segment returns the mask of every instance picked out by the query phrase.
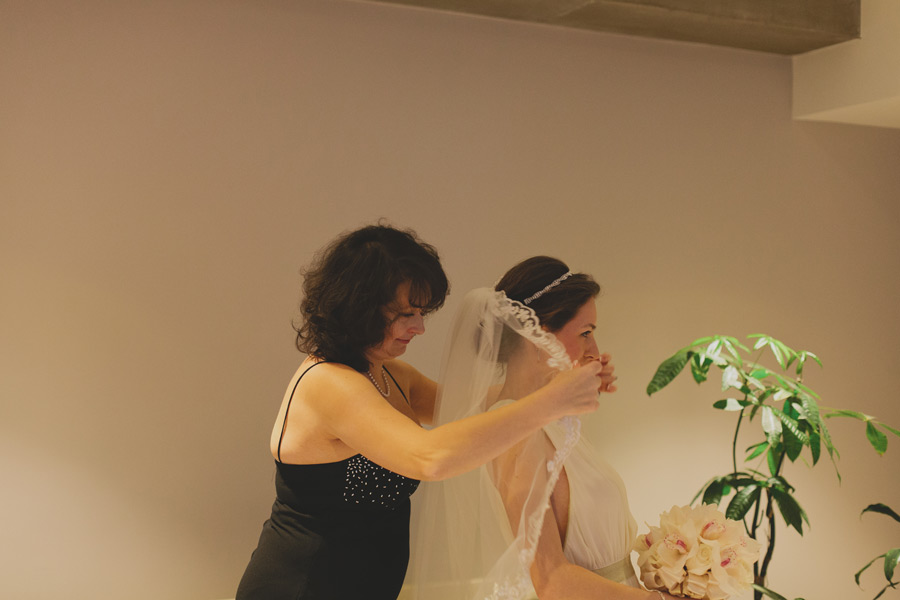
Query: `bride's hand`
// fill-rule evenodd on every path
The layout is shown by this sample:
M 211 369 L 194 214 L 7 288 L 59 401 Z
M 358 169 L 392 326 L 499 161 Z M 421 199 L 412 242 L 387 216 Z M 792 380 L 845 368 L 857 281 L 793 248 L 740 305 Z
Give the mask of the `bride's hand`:
M 599 375 L 602 383 L 598 391 L 611 393 L 616 391 L 618 387 L 613 384 L 617 379 L 614 373 L 615 367 L 611 362 L 611 355 L 607 353 L 603 353 L 598 360 L 603 367 Z

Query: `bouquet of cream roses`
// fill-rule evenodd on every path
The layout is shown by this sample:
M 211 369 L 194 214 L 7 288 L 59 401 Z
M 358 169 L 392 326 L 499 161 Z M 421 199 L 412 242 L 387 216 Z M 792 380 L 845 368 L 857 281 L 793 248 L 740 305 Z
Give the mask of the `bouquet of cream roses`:
M 759 559 L 759 543 L 745 534 L 741 523 L 726 518 L 716 505 L 703 505 L 698 508 L 673 506 L 671 510 L 661 514 L 659 527 L 650 527 L 650 532 L 639 536 L 632 547 L 637 553 L 641 580 L 648 589 L 666 591 L 673 595 L 705 600 L 723 600 L 749 589 L 753 581 L 752 565 Z

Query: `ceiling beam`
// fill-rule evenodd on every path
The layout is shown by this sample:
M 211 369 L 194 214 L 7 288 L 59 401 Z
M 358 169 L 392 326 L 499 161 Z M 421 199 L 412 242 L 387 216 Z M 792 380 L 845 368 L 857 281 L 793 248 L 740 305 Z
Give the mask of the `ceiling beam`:
M 789 55 L 797 54 L 858 38 L 860 34 L 860 0 L 432 0 L 368 0 L 375 2 L 398 4 L 505 19 L 613 33 L 725 46 Z

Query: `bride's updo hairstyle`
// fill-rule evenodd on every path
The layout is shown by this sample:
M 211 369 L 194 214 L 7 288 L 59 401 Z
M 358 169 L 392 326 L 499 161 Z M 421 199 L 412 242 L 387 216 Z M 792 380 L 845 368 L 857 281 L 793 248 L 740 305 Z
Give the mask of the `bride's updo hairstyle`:
M 434 247 L 420 240 L 414 231 L 398 229 L 382 224 L 366 227 L 341 235 L 317 254 L 312 264 L 304 271 L 303 296 L 300 306 L 300 324 L 295 324 L 297 349 L 323 360 L 345 364 L 363 373 L 370 367 L 365 352 L 383 342 L 389 322 L 385 311 L 395 300 L 398 287 L 405 282 L 410 282 L 410 304 L 426 313 L 440 309 L 449 291 L 449 283 Z
M 546 256 L 536 256 L 524 260 L 508 270 L 496 285 L 495 290 L 504 292 L 509 299 L 517 301 L 533 309 L 542 326 L 551 333 L 555 333 L 571 320 L 582 306 L 599 295 L 601 288 L 590 275 L 579 273 L 570 273 L 569 267 L 561 260 Z M 511 336 L 504 335 L 500 350 L 500 356 L 507 356 L 519 335 Z

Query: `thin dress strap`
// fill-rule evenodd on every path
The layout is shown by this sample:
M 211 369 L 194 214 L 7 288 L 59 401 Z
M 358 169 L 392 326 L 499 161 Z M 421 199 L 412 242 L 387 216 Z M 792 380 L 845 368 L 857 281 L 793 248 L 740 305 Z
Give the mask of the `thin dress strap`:
M 283 421 L 282 429 L 279 440 L 277 451 L 277 459 L 280 464 L 281 458 L 280 454 L 283 438 L 286 428 L 290 406 L 295 392 L 300 381 L 311 369 L 320 364 L 323 364 L 330 361 L 324 361 L 315 363 L 305 370 L 296 381 L 289 397 Z
M 394 382 L 396 387 L 403 397 L 409 407 L 410 404 L 406 395 L 397 381 L 387 368 L 383 367 L 384 369 Z

